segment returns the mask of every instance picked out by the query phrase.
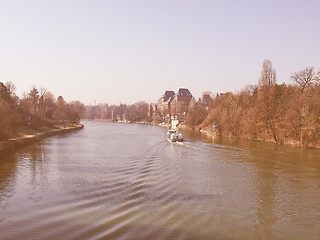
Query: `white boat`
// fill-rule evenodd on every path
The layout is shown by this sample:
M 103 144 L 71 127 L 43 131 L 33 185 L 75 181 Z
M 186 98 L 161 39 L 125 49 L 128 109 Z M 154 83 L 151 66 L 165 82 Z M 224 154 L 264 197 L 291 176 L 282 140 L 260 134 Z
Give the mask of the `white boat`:
M 168 129 L 167 136 L 167 141 L 172 142 L 183 142 L 183 137 L 182 133 L 179 133 L 175 130 L 170 129 L 169 131 Z
M 168 140 L 166 141 L 173 142 L 183 142 L 183 136 L 181 132 L 180 134 L 177 130 L 177 125 L 179 122 L 178 120 L 174 119 L 172 119 L 171 122 L 171 129 L 168 130 L 166 139 Z

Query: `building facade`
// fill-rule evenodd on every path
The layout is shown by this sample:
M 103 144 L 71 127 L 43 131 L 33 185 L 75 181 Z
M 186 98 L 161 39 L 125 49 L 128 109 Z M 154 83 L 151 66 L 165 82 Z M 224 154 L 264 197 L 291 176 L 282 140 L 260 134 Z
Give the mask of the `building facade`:
M 183 118 L 186 114 L 189 108 L 190 103 L 193 98 L 193 97 L 189 90 L 185 88 L 180 88 L 176 94 L 174 91 L 165 91 L 164 95 L 163 96 L 159 98 L 158 102 L 157 107 L 158 114 L 162 115 L 163 118 L 168 120 L 172 117 L 170 116 L 175 116 L 181 120 L 183 119 Z

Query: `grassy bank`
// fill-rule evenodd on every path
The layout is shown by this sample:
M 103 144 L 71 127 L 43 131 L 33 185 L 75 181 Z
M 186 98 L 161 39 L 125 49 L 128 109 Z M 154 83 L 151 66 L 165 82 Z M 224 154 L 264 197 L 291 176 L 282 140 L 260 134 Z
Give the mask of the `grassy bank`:
M 30 126 L 23 126 L 15 129 L 11 134 L 12 137 L 6 140 L 0 142 L 0 156 L 5 154 L 9 152 L 12 152 L 28 144 L 33 143 L 42 139 L 48 137 L 56 135 L 63 133 L 70 132 L 76 130 L 81 129 L 85 126 L 81 124 L 58 124 L 58 125 L 34 127 Z

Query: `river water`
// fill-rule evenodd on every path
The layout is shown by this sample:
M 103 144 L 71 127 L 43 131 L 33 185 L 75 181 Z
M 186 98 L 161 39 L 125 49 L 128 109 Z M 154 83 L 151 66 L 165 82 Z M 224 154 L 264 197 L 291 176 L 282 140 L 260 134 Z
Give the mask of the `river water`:
M 97 122 L 85 122 L 85 128 L 79 131 L 46 139 L 41 142 L 26 147 L 13 154 L 0 158 L 0 239 L 228 239 L 320 239 L 320 150 L 306 150 L 269 144 L 239 141 L 215 140 L 189 132 L 184 133 L 188 142 L 181 144 L 173 144 L 165 141 L 166 129 L 146 125 Z

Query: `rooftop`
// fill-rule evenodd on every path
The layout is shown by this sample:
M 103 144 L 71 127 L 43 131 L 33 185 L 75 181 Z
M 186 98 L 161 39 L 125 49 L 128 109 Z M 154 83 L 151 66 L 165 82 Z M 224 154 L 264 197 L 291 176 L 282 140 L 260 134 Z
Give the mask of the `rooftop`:
M 192 96 L 192 95 L 188 89 L 184 88 L 179 88 L 178 94 L 176 95 L 185 96 Z

